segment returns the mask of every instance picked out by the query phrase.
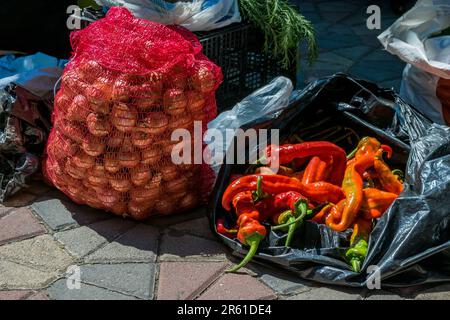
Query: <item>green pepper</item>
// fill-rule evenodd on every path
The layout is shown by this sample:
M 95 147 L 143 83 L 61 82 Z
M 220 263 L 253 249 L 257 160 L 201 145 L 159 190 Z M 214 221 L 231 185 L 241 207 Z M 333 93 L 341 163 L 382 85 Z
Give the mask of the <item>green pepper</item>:
M 362 218 L 358 218 L 353 227 L 353 232 L 350 241 L 350 248 L 346 251 L 345 256 L 353 271 L 356 272 L 360 272 L 362 263 L 363 263 L 368 251 L 368 242 L 371 230 L 372 230 L 372 221 Z

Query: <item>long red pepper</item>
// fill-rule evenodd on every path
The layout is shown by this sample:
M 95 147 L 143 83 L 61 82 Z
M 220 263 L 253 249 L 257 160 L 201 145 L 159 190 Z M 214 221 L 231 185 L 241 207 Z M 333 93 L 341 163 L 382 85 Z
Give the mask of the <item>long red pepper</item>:
M 363 199 L 362 203 L 361 210 L 363 217 L 367 219 L 378 218 L 384 213 L 398 196 L 398 195 L 394 193 L 386 192 L 376 189 L 372 188 L 368 188 L 363 190 Z
M 279 213 L 288 209 L 289 209 L 289 214 L 282 215 L 284 218 L 280 220 L 279 226 L 272 228 L 272 230 L 281 229 L 287 229 L 288 231 L 285 243 L 285 246 L 288 247 L 292 240 L 295 231 L 301 224 L 306 216 L 308 207 L 308 203 L 307 199 L 297 192 L 291 191 L 278 194 L 273 197 L 273 208 Z
M 261 186 L 262 192 L 269 194 L 277 194 L 289 191 L 294 191 L 301 194 L 311 201 L 318 203 L 329 202 L 336 203 L 344 197 L 344 193 L 340 187 L 324 182 L 318 182 L 306 185 L 301 183 L 298 179 L 277 175 L 247 175 L 236 180 L 231 183 L 224 192 L 222 199 L 222 205 L 226 210 L 230 210 L 230 203 L 235 195 L 243 191 L 255 191 L 258 189 L 257 182 L 259 176 L 261 180 Z
M 385 150 L 381 149 L 375 154 L 374 168 L 378 175 L 379 180 L 383 188 L 387 191 L 392 193 L 399 194 L 403 191 L 403 183 L 399 180 L 398 176 L 393 173 L 389 167 L 383 160 L 382 155 Z M 389 153 L 388 156 L 389 158 Z
M 253 196 L 252 192 L 242 192 L 233 197 L 233 207 L 238 218 L 237 221 L 238 229 L 237 238 L 242 244 L 250 246 L 250 248 L 243 260 L 239 264 L 228 270 L 225 272 L 235 272 L 247 264 L 256 253 L 260 242 L 266 235 L 266 228 L 259 223 L 259 214 L 254 205 Z
M 269 161 L 278 162 L 280 165 L 289 163 L 295 159 L 316 156 L 331 156 L 333 159 L 332 171 L 329 180 L 332 184 L 340 185 L 344 175 L 346 164 L 346 155 L 344 150 L 331 142 L 323 141 L 314 141 L 310 142 L 306 142 L 297 144 L 286 144 L 281 146 L 269 145 L 266 150 L 266 157 Z
M 331 171 L 331 165 L 333 158 L 329 156 L 327 157 L 322 157 L 314 156 L 308 164 L 302 177 L 302 183 L 306 184 L 321 181 L 326 181 Z
M 346 198 L 343 210 L 341 220 L 336 220 L 334 216 L 330 215 L 326 222 L 329 227 L 336 231 L 343 231 L 350 227 L 350 226 L 354 221 L 361 207 L 363 198 L 363 192 L 362 190 L 363 186 L 362 173 L 367 170 L 367 168 L 373 165 L 374 157 L 372 154 L 368 153 L 358 158 L 354 158 L 357 160 L 348 165 L 347 167 L 342 185 L 343 190 Z

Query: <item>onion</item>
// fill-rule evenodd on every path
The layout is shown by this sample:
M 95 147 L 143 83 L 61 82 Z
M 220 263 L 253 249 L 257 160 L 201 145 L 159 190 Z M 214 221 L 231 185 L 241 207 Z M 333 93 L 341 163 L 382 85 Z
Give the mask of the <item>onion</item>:
M 55 99 L 55 107 L 65 113 L 67 113 L 68 110 L 70 105 L 71 105 L 71 100 L 69 96 L 63 93 L 58 93 L 56 98 Z
M 64 73 L 61 80 L 62 86 L 65 90 L 69 90 L 72 94 L 76 95 L 75 94 L 83 91 L 88 88 L 86 84 L 80 80 L 80 78 L 76 71 L 72 69 L 73 70 L 69 70 Z
M 183 90 L 185 89 L 187 82 L 186 76 L 182 74 L 176 74 L 168 79 L 169 82 L 168 87 Z
M 161 148 L 160 152 L 164 155 L 171 155 L 173 148 L 180 142 L 168 140 L 167 139 L 159 142 L 156 144 Z
M 108 147 L 112 148 L 116 148 L 122 146 L 124 139 L 124 134 L 120 132 L 116 131 L 114 131 L 107 139 L 107 143 Z
M 123 202 L 120 202 L 116 203 L 109 208 L 108 209 L 114 214 L 119 216 L 123 216 L 127 211 L 127 203 Z
M 114 83 L 107 77 L 98 77 L 96 81 L 93 83 L 93 87 L 97 88 L 101 93 L 101 97 L 102 97 L 99 102 L 107 101 L 111 100 L 112 94 L 112 88 Z M 94 103 L 97 102 L 96 100 Z
M 141 163 L 147 165 L 153 165 L 157 163 L 161 158 L 161 150 L 160 150 L 153 148 L 147 148 L 149 149 L 142 150 L 141 153 Z
M 102 202 L 105 207 L 110 208 L 117 203 L 120 199 L 120 194 L 116 191 L 108 189 L 103 189 L 96 192 L 99 200 Z
M 82 181 L 82 185 L 88 189 L 92 189 L 96 192 L 102 189 L 105 186 L 100 186 L 92 185 L 88 180 L 84 179 Z
M 133 201 L 138 202 L 151 202 L 155 201 L 159 198 L 160 192 L 160 186 L 158 185 L 151 184 L 143 187 L 137 187 L 131 190 L 130 192 L 130 196 Z
M 126 104 L 122 103 L 117 103 L 113 106 L 112 113 L 112 122 L 117 129 L 122 132 L 128 132 L 133 130 L 136 124 L 136 113 L 131 110 Z
M 179 89 L 169 89 L 165 91 L 163 98 L 163 107 L 165 111 L 166 112 L 171 115 L 180 115 L 184 113 L 187 105 L 187 99 L 183 91 Z
M 77 69 L 82 77 L 87 80 L 90 79 L 99 77 L 97 76 L 102 73 L 104 69 L 103 68 L 99 63 L 94 60 L 82 60 L 79 64 Z
M 105 149 L 105 145 L 100 138 L 93 136 L 88 136 L 83 140 L 82 145 L 82 147 L 85 152 L 89 155 L 95 157 L 97 157 L 102 154 Z
M 95 164 L 89 171 L 87 176 L 87 180 L 92 186 L 99 187 L 103 187 L 107 185 L 108 184 L 108 180 L 104 166 L 100 164 Z
M 82 143 L 84 138 L 85 138 L 85 128 L 80 125 L 70 121 L 65 120 L 61 120 L 56 123 L 55 127 L 66 137 L 78 143 Z
M 169 201 L 165 200 L 161 200 L 156 203 L 154 208 L 157 214 L 168 215 L 173 213 L 174 211 L 174 207 Z
M 193 121 L 192 118 L 188 115 L 187 114 L 181 117 L 171 118 L 170 125 L 169 123 L 169 127 L 171 130 L 182 129 L 186 129 L 190 130 L 193 125 Z
M 137 166 L 139 164 L 140 160 L 140 153 L 134 149 L 132 148 L 126 147 L 122 147 L 122 148 L 117 154 L 117 158 L 121 166 L 128 168 L 132 168 Z
M 192 116 L 193 121 L 204 121 L 206 118 L 206 112 L 205 114 L 202 110 L 201 112 L 193 113 Z
M 188 183 L 187 179 L 182 176 L 177 179 L 175 179 L 165 182 L 165 189 L 168 193 L 175 194 L 186 192 L 188 187 Z
M 111 127 L 108 121 L 104 119 L 93 113 L 90 113 L 87 117 L 86 119 L 87 127 L 90 133 L 94 135 L 95 136 L 105 136 L 109 134 L 111 130 Z
M 48 145 L 48 154 L 58 160 L 61 160 L 65 158 L 73 155 L 77 152 L 78 148 L 77 144 L 73 141 L 69 139 L 67 139 L 61 136 L 58 131 L 55 131 L 55 135 L 53 136 L 53 140 L 51 144 Z
M 128 102 L 129 100 L 129 96 L 128 89 L 129 91 L 130 82 L 125 75 L 118 77 L 114 83 L 112 90 L 112 100 L 118 102 Z
M 199 199 L 196 195 L 192 193 L 188 193 L 185 197 L 183 197 L 179 203 L 179 207 L 182 209 L 185 209 L 192 208 L 199 204 Z
M 104 94 L 100 88 L 93 86 L 88 86 L 84 91 L 86 96 L 91 104 L 98 105 L 106 104 L 105 103 L 106 98 L 105 100 Z
M 67 111 L 67 113 L 66 117 L 68 120 L 75 121 L 85 121 L 87 116 L 89 113 L 89 104 L 85 96 L 84 96 L 80 94 L 80 95 L 75 96 Z
M 145 132 L 152 135 L 158 135 L 164 132 L 167 128 L 169 121 L 168 117 L 162 112 L 151 112 L 143 119 L 137 124 L 137 131 L 140 131 Z
M 192 84 L 194 88 L 204 93 L 210 92 L 214 90 L 216 85 L 216 81 L 214 75 L 207 64 L 202 63 L 198 68 L 196 73 L 192 76 Z
M 120 175 L 114 176 L 110 175 L 109 180 L 109 182 L 112 188 L 117 191 L 123 193 L 124 193 L 130 190 L 132 186 L 132 183 L 125 177 Z
M 189 110 L 193 113 L 199 112 L 203 112 L 203 109 L 205 104 L 205 100 L 203 96 L 202 92 L 196 91 L 189 91 L 188 93 L 187 91 L 188 106 Z
M 131 170 L 131 180 L 135 186 L 142 186 L 148 183 L 152 177 L 152 174 L 150 170 L 147 166 L 143 166 L 141 165 Z
M 121 168 L 121 166 L 118 160 L 115 156 L 115 154 L 109 153 L 105 155 L 103 160 L 104 166 L 106 170 L 107 171 L 111 173 L 117 173 Z
M 74 164 L 78 167 L 82 169 L 87 169 L 91 168 L 94 164 L 95 162 L 95 158 L 91 156 L 80 150 L 77 153 L 72 159 Z
M 145 204 L 133 201 L 128 202 L 128 212 L 131 216 L 133 218 L 137 220 L 143 220 L 149 217 L 151 213 L 153 205 L 154 204 Z
M 94 208 L 99 209 L 104 209 L 104 207 L 102 203 L 99 199 L 96 191 L 92 189 L 88 189 L 83 196 L 83 200 L 87 203 L 86 204 Z
M 83 194 L 85 191 L 82 185 L 80 186 L 79 182 L 78 185 L 74 184 L 68 184 L 66 188 L 66 192 L 70 198 L 74 201 L 78 203 L 81 203 Z
M 93 103 L 91 103 L 90 106 L 90 110 L 98 114 L 104 115 L 105 116 L 109 116 L 111 110 L 110 105 L 110 103 L 105 101 L 101 101 L 103 102 Z
M 161 168 L 160 171 L 163 180 L 166 181 L 170 181 L 175 179 L 178 178 L 179 174 L 178 175 L 177 167 L 174 165 L 168 165 L 166 166 Z
M 132 134 L 132 144 L 137 147 L 143 149 L 141 148 L 145 148 L 151 145 L 153 141 L 151 138 L 153 136 L 145 132 L 136 130 Z
M 69 159 L 66 160 L 65 167 L 65 172 L 72 177 L 76 179 L 82 179 L 84 178 L 86 174 L 86 170 L 80 168 L 74 164 L 73 160 L 69 158 Z

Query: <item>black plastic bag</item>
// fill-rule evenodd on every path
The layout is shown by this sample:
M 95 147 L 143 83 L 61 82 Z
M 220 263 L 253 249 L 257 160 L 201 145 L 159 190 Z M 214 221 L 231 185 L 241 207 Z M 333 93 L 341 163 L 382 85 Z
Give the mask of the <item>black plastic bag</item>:
M 354 79 L 344 74 L 337 74 L 331 77 L 316 81 L 297 94 L 288 108 L 272 121 L 252 124 L 247 127 L 280 128 L 280 141 L 307 127 L 312 127 L 309 137 L 325 136 L 317 133 L 331 126 L 349 128 L 361 136 L 372 136 L 394 148 L 394 156 L 388 163 L 394 167 L 405 170 L 405 190 L 377 222 L 370 237 L 368 253 L 360 273 L 354 273 L 342 258 L 342 253 L 348 245 L 348 232 L 340 233 L 331 230 L 326 226 L 307 221 L 297 231 L 291 249 L 283 248 L 283 238 L 271 231 L 261 244 L 258 253 L 254 258 L 254 262 L 264 263 L 291 271 L 303 278 L 324 283 L 360 287 L 371 281 L 369 269 L 380 275 L 382 286 L 405 286 L 450 280 L 450 128 L 433 124 L 426 118 L 403 101 L 391 90 L 383 89 L 370 82 Z M 221 206 L 221 198 L 232 173 L 243 173 L 249 165 L 224 164 L 219 173 L 208 209 L 211 229 L 238 256 L 246 255 L 247 249 L 236 240 L 229 239 L 216 232 L 215 225 L 216 219 L 220 217 L 231 223 L 232 217 Z M 354 141 L 336 143 L 349 151 L 355 147 Z
M 11 83 L 5 87 L 0 89 L 0 203 L 26 186 L 27 179 L 39 169 L 39 159 L 44 149 L 50 127 L 50 118 L 53 105 L 51 99 L 46 99 L 37 96 L 23 88 Z

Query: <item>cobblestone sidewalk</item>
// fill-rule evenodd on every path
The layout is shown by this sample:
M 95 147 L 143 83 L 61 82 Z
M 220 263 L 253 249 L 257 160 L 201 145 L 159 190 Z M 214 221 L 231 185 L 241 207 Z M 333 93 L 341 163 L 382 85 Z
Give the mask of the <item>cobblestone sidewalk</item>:
M 299 279 L 291 275 L 252 264 L 240 274 L 224 274 L 224 270 L 236 261 L 211 234 L 202 209 L 188 214 L 140 223 L 114 217 L 109 214 L 71 203 L 63 194 L 38 182 L 0 207 L 0 299 L 230 299 L 450 299 L 450 284 L 427 289 L 410 288 L 400 291 L 353 289 L 324 286 Z M 383 51 L 376 38 L 380 30 L 368 30 L 365 23 L 368 1 L 362 0 L 328 1 L 322 0 L 297 0 L 300 10 L 316 25 L 320 50 L 319 59 L 312 69 L 303 65 L 299 76 L 299 86 L 320 77 L 343 71 L 398 89 L 403 65 L 398 59 Z M 387 1 L 375 1 L 382 7 L 382 31 L 397 18 L 390 12 Z M 76 266 L 82 283 L 80 289 L 71 289 L 71 275 L 77 275 Z M 70 266 L 74 273 L 66 273 Z
M 298 87 L 302 88 L 311 81 L 339 72 L 347 72 L 354 76 L 373 81 L 386 88 L 393 88 L 399 93 L 402 72 L 405 64 L 397 57 L 384 50 L 376 37 L 391 25 L 398 17 L 392 12 L 389 0 L 345 0 L 341 1 L 319 0 L 289 0 L 298 6 L 302 14 L 312 22 L 315 26 L 320 53 L 318 59 L 312 66 L 308 66 L 303 58 L 297 78 Z M 366 21 L 369 16 L 366 12 L 369 5 L 378 5 L 381 10 L 380 29 L 369 30 L 366 25 Z
M 26 191 L 16 196 L 0 207 L 0 299 L 210 299 L 353 299 L 450 299 L 450 285 L 443 285 L 420 292 L 412 288 L 402 292 L 343 288 L 324 286 L 299 279 L 289 274 L 253 265 L 238 274 L 224 274 L 224 270 L 236 261 L 211 234 L 202 209 L 192 213 L 140 223 L 133 222 L 82 206 L 73 205 L 64 195 L 40 183 L 35 183 Z M 78 268 L 82 286 L 77 289 L 72 280 L 74 267 Z

